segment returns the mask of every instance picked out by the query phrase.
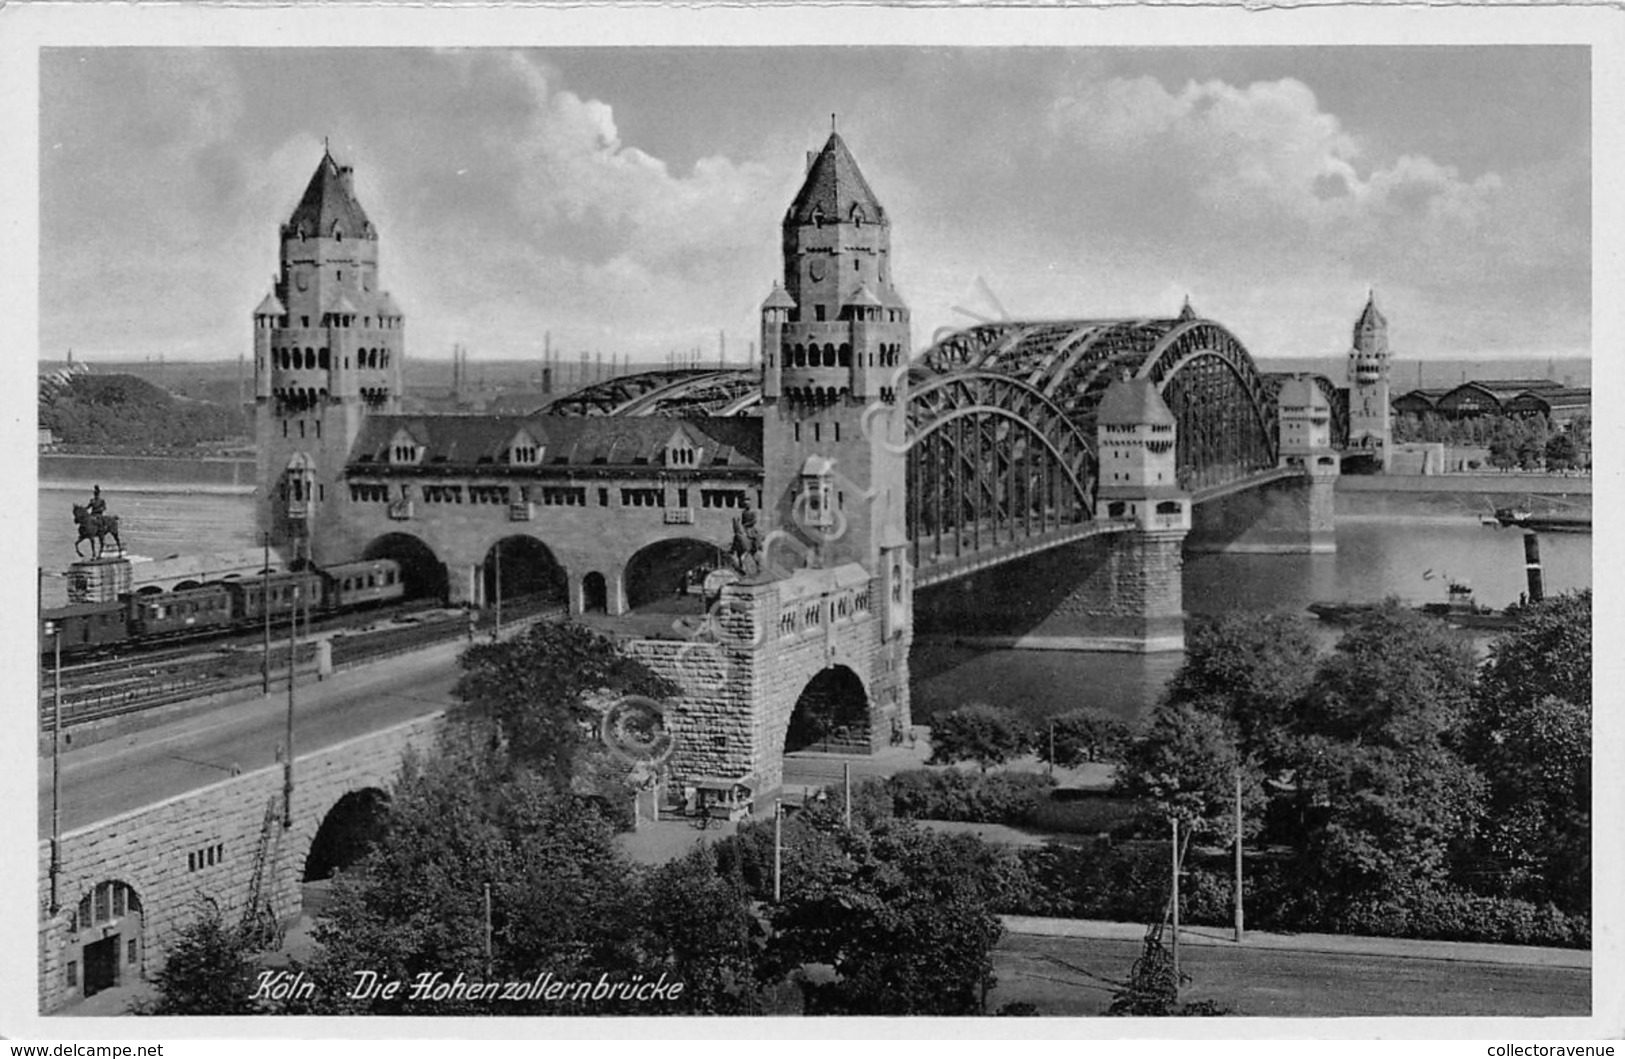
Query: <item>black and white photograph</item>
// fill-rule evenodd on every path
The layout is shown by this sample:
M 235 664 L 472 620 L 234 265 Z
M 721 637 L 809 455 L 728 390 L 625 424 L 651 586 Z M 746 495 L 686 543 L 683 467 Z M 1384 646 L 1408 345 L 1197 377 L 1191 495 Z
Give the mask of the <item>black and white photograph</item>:
M 1619 778 L 1592 765 L 1619 727 L 1593 710 L 1593 488 L 1613 457 L 1604 408 L 1620 354 L 1619 13 L 1607 10 L 1306 11 L 793 9 L 153 9 L 0 12 L 7 139 L 7 436 L 26 466 L 8 584 L 35 587 L 34 637 L 17 621 L 6 793 L 17 807 L 7 875 L 7 1037 L 44 1040 L 231 1038 L 616 1035 L 823 1037 L 864 1026 L 883 1036 L 1440 1038 L 1585 1043 L 1625 1033 L 1618 964 Z

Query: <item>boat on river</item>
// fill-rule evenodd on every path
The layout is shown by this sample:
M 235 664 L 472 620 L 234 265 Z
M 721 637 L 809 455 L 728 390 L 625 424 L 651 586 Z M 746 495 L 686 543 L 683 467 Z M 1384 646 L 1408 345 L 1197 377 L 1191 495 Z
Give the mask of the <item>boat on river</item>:
M 1472 588 L 1465 582 L 1453 580 L 1448 583 L 1446 602 L 1420 604 L 1411 609 L 1424 616 L 1439 619 L 1455 627 L 1485 630 L 1515 629 L 1520 621 L 1519 608 L 1515 605 L 1500 611 L 1476 603 Z M 1321 620 L 1334 624 L 1349 624 L 1380 609 L 1383 602 L 1315 602 L 1307 608 Z
M 1591 533 L 1591 519 L 1590 513 L 1554 513 L 1536 514 L 1521 508 L 1504 507 L 1496 509 L 1493 516 L 1488 516 L 1483 520 L 1485 524 L 1503 527 L 1512 527 L 1540 532 Z

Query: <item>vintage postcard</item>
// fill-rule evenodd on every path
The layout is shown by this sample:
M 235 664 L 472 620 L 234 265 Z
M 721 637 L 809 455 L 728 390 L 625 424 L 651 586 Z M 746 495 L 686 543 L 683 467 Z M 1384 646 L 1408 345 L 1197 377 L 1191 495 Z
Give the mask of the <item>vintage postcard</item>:
M 901 1036 L 1486 1038 L 1552 1044 L 1619 1036 L 1618 777 L 1592 757 L 1618 747 L 1617 721 L 1593 706 L 1593 576 L 1593 523 L 1618 446 L 1597 406 L 1618 388 L 1619 129 L 1621 20 L 1615 10 L 642 8 L 84 8 L 4 11 L 9 439 L 22 461 L 13 584 L 33 587 L 35 618 L 16 622 L 10 778 L 12 835 L 5 1035 L 27 1039 L 654 1036 Z

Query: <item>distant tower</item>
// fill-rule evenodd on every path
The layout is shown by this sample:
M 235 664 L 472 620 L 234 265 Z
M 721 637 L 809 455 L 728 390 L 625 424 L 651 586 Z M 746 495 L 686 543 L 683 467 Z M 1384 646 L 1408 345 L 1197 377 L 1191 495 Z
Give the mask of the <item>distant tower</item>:
M 1387 321 L 1376 306 L 1372 293 L 1353 329 L 1353 339 L 1348 368 L 1350 387 L 1349 414 L 1349 444 L 1351 448 L 1371 450 L 1385 472 L 1389 468 L 1391 443 L 1391 401 L 1390 388 L 1391 354 L 1388 342 Z
M 832 132 L 820 153 L 810 154 L 806 178 L 782 223 L 783 277 L 762 306 L 764 441 L 766 464 L 765 512 L 769 527 L 785 530 L 805 549 L 798 564 L 828 568 L 858 562 L 869 571 L 903 574 L 905 475 L 903 440 L 904 369 L 910 340 L 910 312 L 893 284 L 889 219 L 839 134 Z
M 378 235 L 353 193 L 352 171 L 325 152 L 303 195 L 280 233 L 280 269 L 272 288 L 254 312 L 256 429 L 261 490 L 257 523 L 290 558 L 329 562 L 353 557 L 312 555 L 310 541 L 339 536 L 315 532 L 317 525 L 337 520 L 344 463 L 368 412 L 398 412 L 405 344 L 404 315 L 387 293 L 378 287 Z

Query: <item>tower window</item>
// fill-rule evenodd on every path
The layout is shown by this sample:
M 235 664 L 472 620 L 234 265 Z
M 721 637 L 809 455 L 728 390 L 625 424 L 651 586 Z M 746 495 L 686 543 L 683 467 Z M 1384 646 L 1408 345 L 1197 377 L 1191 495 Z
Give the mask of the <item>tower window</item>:
M 826 318 L 826 307 L 822 304 L 818 304 L 814 306 L 815 317 L 815 321 L 820 322 L 824 322 Z
M 307 314 L 301 317 L 301 328 L 310 328 L 310 318 Z
M 821 442 L 821 424 L 816 422 L 814 424 L 814 442 Z
M 833 425 L 834 435 L 834 441 L 838 443 L 840 440 L 840 423 L 836 421 Z

